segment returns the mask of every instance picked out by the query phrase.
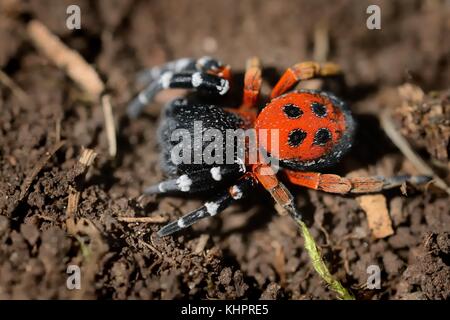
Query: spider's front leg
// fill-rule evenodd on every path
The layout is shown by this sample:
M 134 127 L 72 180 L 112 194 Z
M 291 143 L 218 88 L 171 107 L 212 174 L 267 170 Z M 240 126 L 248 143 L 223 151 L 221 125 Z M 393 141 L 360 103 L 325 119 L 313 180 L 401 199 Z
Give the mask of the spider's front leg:
M 177 220 L 170 223 L 165 226 L 158 231 L 158 236 L 162 237 L 167 236 L 188 227 L 202 219 L 213 216 L 221 212 L 228 207 L 231 203 L 244 197 L 254 186 L 254 177 L 249 173 L 240 178 L 237 183 L 226 190 L 220 193 L 215 197 L 204 203 L 203 206 L 183 216 Z
M 253 174 L 255 177 L 261 184 L 271 195 L 276 202 L 289 213 L 292 218 L 297 221 L 301 219 L 301 215 L 297 210 L 294 203 L 294 197 L 282 182 L 277 179 L 276 173 L 272 169 L 270 165 L 262 164 L 257 164 L 252 167 Z
M 161 67 L 155 67 L 143 73 L 140 77 L 141 81 L 148 83 L 147 87 L 138 94 L 131 102 L 128 106 L 127 113 L 130 118 L 135 118 L 141 113 L 145 106 L 153 100 L 157 93 L 165 89 L 176 88 L 200 90 L 215 94 L 222 95 L 228 92 L 229 88 L 230 68 L 226 66 L 214 59 L 205 57 L 198 60 L 189 59 L 187 58 L 174 61 L 167 64 Z
M 248 59 L 246 63 L 246 69 L 244 79 L 243 99 L 242 103 L 240 107 L 236 109 L 227 108 L 226 110 L 229 112 L 238 114 L 245 122 L 244 127 L 252 128 L 258 112 L 257 104 L 260 93 L 262 82 L 262 74 L 260 61 L 257 57 L 253 57 Z
M 153 82 L 138 95 L 128 106 L 128 115 L 132 118 L 137 117 L 148 103 L 151 102 L 157 93 L 164 89 L 172 88 L 195 89 L 204 91 L 215 94 L 223 95 L 229 91 L 229 81 L 218 76 L 203 72 L 197 71 L 174 73 L 168 71 L 163 73 L 159 80 Z
M 337 64 L 331 63 L 303 62 L 294 65 L 286 70 L 273 89 L 271 93 L 271 99 L 275 98 L 285 93 L 297 85 L 299 81 L 312 79 L 318 77 L 335 76 L 341 73 L 341 69 Z
M 288 180 L 294 184 L 316 190 L 319 190 L 330 193 L 344 194 L 351 193 L 373 193 L 392 188 L 401 186 L 403 183 L 408 182 L 414 184 L 423 184 L 428 182 L 432 179 L 427 176 L 406 176 L 408 175 L 389 177 L 343 177 L 333 174 L 323 174 L 315 172 L 302 172 L 289 170 L 285 170 L 284 172 Z
M 159 66 L 155 66 L 144 70 L 138 74 L 137 81 L 138 83 L 147 85 L 151 82 L 156 80 L 162 76 L 166 72 L 170 72 L 174 73 L 186 71 L 200 71 L 217 75 L 228 80 L 231 78 L 230 69 L 229 65 L 224 65 L 221 61 L 208 56 L 205 56 L 198 59 L 190 58 L 183 58 L 168 62 L 166 64 Z
M 253 57 L 248 60 L 246 64 L 246 70 L 244 78 L 244 88 L 243 101 L 240 110 L 249 110 L 254 109 L 255 111 L 257 101 L 260 93 L 262 82 L 262 74 L 260 61 L 257 57 Z
M 234 166 L 215 166 L 213 167 L 204 169 L 189 173 L 189 174 L 186 173 L 174 178 L 169 179 L 162 181 L 155 185 L 149 186 L 144 189 L 144 194 L 149 195 L 162 195 L 182 193 L 195 193 L 208 191 L 213 187 L 219 187 L 224 184 L 228 183 L 231 179 L 235 179 L 238 176 L 242 175 L 241 171 Z

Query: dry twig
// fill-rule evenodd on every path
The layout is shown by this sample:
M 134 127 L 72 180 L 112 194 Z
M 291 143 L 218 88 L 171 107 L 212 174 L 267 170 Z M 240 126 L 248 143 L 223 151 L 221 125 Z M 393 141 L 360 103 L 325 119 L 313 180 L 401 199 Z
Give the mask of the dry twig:
M 118 217 L 117 219 L 122 222 L 133 223 L 164 223 L 168 221 L 168 217 L 162 216 L 150 216 L 148 217 Z
M 45 153 L 44 157 L 42 157 L 27 176 L 24 181 L 21 187 L 21 192 L 19 198 L 19 202 L 23 200 L 27 194 L 28 191 L 32 183 L 41 170 L 45 167 L 46 164 L 51 158 L 65 143 L 65 141 L 60 141 L 51 147 L 50 150 Z
M 0 83 L 1 83 L 11 90 L 12 93 L 24 104 L 31 104 L 32 102 L 31 98 L 28 95 L 25 91 L 21 88 L 5 73 L 1 70 L 0 71 Z
M 204 235 L 201 235 L 197 244 L 194 250 L 194 254 L 200 254 L 203 252 L 210 237 L 210 236 L 206 234 L 202 234 Z
M 104 115 L 106 132 L 109 146 L 109 154 L 113 157 L 117 154 L 116 139 L 116 131 L 113 117 L 112 108 L 109 95 L 104 94 L 105 89 L 105 85 L 94 68 L 89 65 L 79 53 L 69 48 L 43 24 L 37 20 L 33 20 L 28 23 L 27 31 L 30 37 L 37 48 L 50 60 L 57 66 L 66 72 L 68 76 L 86 92 L 89 94 L 90 98 L 97 102 L 101 102 Z
M 81 191 L 70 185 L 69 190 L 68 204 L 66 211 L 66 224 L 68 232 L 72 234 L 76 234 L 77 230 L 75 222 L 75 216 L 77 209 L 80 195 Z M 83 178 L 87 171 L 87 170 L 92 164 L 94 160 L 97 155 L 94 150 L 88 149 L 84 149 L 79 160 L 79 165 L 81 165 L 83 170 L 82 174 Z
M 106 94 L 101 97 L 101 102 L 103 110 L 105 121 L 105 126 L 106 132 L 109 148 L 109 153 L 113 158 L 117 154 L 117 150 L 116 133 L 115 124 L 113 115 L 112 110 L 111 100 L 109 95 Z

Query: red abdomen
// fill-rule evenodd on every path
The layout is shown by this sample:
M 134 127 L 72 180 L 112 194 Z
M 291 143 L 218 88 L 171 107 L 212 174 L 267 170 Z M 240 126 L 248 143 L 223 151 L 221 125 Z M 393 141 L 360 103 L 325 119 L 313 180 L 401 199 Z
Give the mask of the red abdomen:
M 340 106 L 334 105 L 327 95 L 306 91 L 296 91 L 284 95 L 272 100 L 261 112 L 258 116 L 255 123 L 255 127 L 258 133 L 263 129 L 267 129 L 267 139 L 259 140 L 260 145 L 272 155 L 281 160 L 293 160 L 301 162 L 306 162 L 316 160 L 321 158 L 333 151 L 335 146 L 338 145 L 347 129 L 347 122 L 346 115 Z

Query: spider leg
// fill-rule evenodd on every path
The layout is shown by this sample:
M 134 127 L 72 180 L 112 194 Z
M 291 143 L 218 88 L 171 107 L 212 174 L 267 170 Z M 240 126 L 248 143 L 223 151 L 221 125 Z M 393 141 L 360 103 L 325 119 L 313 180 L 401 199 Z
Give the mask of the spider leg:
M 244 78 L 244 82 L 243 99 L 241 106 L 237 109 L 233 108 L 226 108 L 226 111 L 237 114 L 245 121 L 245 125 L 242 127 L 248 128 L 252 127 L 256 119 L 258 110 L 257 107 L 257 103 L 259 96 L 262 82 L 260 61 L 256 56 L 247 60 L 246 66 L 246 70 Z
M 159 80 L 151 82 L 137 97 L 133 99 L 129 105 L 127 111 L 130 118 L 134 118 L 138 116 L 146 105 L 151 102 L 157 93 L 164 89 L 172 88 L 195 89 L 204 91 L 216 94 L 223 95 L 229 91 L 229 84 L 228 80 L 217 75 L 199 71 L 189 71 L 174 73 L 170 71 L 165 71 L 159 78 Z
M 242 110 L 247 110 L 255 108 L 260 93 L 262 81 L 261 74 L 261 65 L 259 60 L 256 56 L 248 60 L 246 64 L 246 70 L 244 78 L 244 87 L 243 102 L 240 108 Z
M 275 173 L 269 165 L 263 165 L 259 164 L 254 166 L 252 170 L 255 177 L 261 184 L 271 195 L 276 202 L 289 213 L 292 218 L 297 221 L 301 219 L 301 215 L 297 210 L 294 203 L 294 197 L 282 182 L 278 180 L 278 179 Z
M 254 184 L 254 180 L 252 176 L 247 174 L 242 177 L 236 184 L 232 186 L 226 191 L 222 192 L 208 202 L 205 202 L 203 206 L 183 216 L 177 220 L 170 223 L 165 226 L 158 231 L 158 236 L 163 237 L 188 227 L 200 220 L 204 218 L 214 216 L 222 211 L 229 206 L 232 202 L 241 198 L 247 194 Z
M 150 68 L 145 69 L 137 74 L 137 82 L 143 85 L 147 85 L 161 77 L 165 72 L 173 72 L 173 73 L 185 71 L 195 71 L 195 64 L 196 60 L 191 58 L 182 58 L 175 60 L 171 61 L 159 66 L 155 66 Z
M 271 99 L 275 98 L 285 93 L 298 84 L 298 82 L 302 80 L 306 80 L 318 77 L 331 76 L 337 75 L 341 72 L 340 68 L 337 64 L 331 63 L 325 63 L 321 64 L 316 62 L 304 62 L 296 64 L 285 71 L 273 89 L 271 93 Z
M 175 73 L 186 71 L 200 71 L 218 75 L 219 76 L 229 80 L 230 78 L 230 71 L 229 66 L 224 66 L 224 64 L 220 61 L 211 57 L 205 56 L 198 59 L 190 58 L 183 58 L 171 61 L 161 66 L 157 66 L 150 68 L 144 70 L 138 73 L 137 80 L 138 83 L 147 85 L 159 78 L 166 72 L 170 72 Z
M 402 176 L 386 177 L 353 177 L 349 178 L 331 174 L 323 174 L 315 172 L 301 172 L 286 170 L 284 172 L 287 178 L 291 183 L 313 189 L 333 193 L 343 194 L 352 193 L 372 193 L 401 186 L 403 183 L 408 182 L 414 184 L 422 184 L 430 181 L 432 177 L 426 176 L 410 176 L 406 175 Z
M 145 188 L 143 193 L 147 195 L 159 195 L 179 193 L 192 193 L 204 191 L 211 189 L 212 186 L 217 186 L 236 176 L 240 172 L 233 166 L 216 166 L 204 170 L 200 170 L 189 174 L 184 174 L 178 177 L 162 181 L 157 184 Z

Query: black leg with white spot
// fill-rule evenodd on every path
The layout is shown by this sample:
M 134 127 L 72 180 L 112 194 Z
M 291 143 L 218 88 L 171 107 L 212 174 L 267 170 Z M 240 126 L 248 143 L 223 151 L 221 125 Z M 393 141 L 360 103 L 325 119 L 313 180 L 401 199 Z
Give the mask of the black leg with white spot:
M 163 65 L 150 68 L 144 70 L 139 73 L 137 77 L 137 82 L 142 85 L 147 85 L 156 80 L 160 78 L 164 73 L 169 72 L 176 73 L 186 71 L 196 71 L 196 60 L 191 58 L 183 58 L 177 60 L 171 61 Z
M 158 195 L 184 193 L 195 193 L 202 192 L 227 185 L 242 175 L 239 166 L 235 165 L 229 166 L 215 166 L 187 174 L 184 174 L 175 178 L 162 181 L 155 185 L 150 186 L 144 189 L 144 194 L 149 195 Z
M 139 73 L 137 78 L 137 82 L 143 85 L 147 85 L 156 80 L 160 78 L 165 72 L 169 72 L 176 73 L 186 71 L 203 71 L 201 72 L 215 71 L 222 67 L 223 67 L 223 63 L 220 61 L 211 57 L 205 56 L 198 59 L 190 58 L 183 58 L 171 61 L 163 65 L 150 68 L 144 70 Z
M 251 175 L 246 175 L 239 180 L 238 183 L 232 186 L 225 192 L 220 193 L 219 195 L 209 201 L 205 202 L 203 206 L 192 212 L 187 214 L 175 221 L 168 224 L 158 231 L 158 236 L 162 237 L 167 236 L 190 226 L 203 218 L 214 216 L 228 207 L 233 201 L 238 200 L 245 196 L 254 184 L 254 179 Z
M 152 101 L 156 94 L 162 90 L 170 88 L 195 89 L 214 94 L 223 95 L 227 93 L 229 89 L 229 84 L 228 80 L 215 75 L 199 71 L 189 71 L 174 73 L 170 71 L 166 71 L 160 76 L 158 81 L 153 81 L 134 99 L 129 103 L 127 112 L 130 118 L 134 118 L 138 116 L 146 105 Z
M 406 175 L 401 175 L 403 176 L 381 177 L 374 177 L 384 182 L 383 185 L 382 189 L 386 190 L 401 186 L 402 184 L 407 182 L 412 184 L 414 185 L 418 185 L 427 183 L 433 179 L 429 176 L 423 175 L 414 176 Z

